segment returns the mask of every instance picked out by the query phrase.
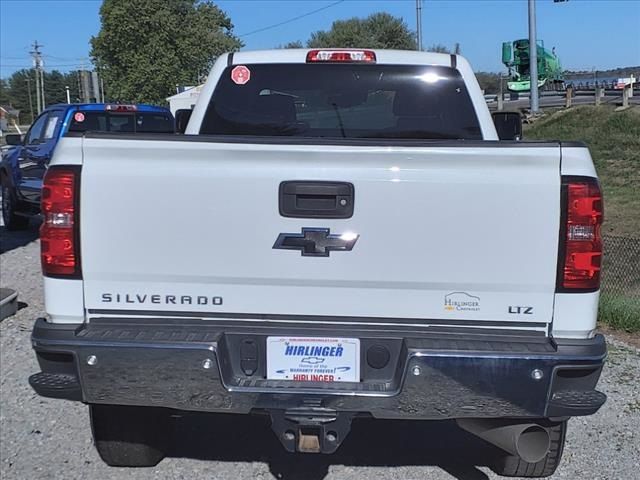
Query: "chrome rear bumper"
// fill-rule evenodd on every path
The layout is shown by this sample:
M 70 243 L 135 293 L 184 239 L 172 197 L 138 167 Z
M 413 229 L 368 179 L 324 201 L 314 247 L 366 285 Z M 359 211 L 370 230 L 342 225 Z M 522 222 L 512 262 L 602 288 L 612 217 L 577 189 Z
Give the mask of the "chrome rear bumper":
M 592 339 L 558 342 L 539 336 L 518 337 L 450 332 L 392 334 L 388 332 L 346 329 L 332 335 L 361 338 L 362 381 L 357 383 L 322 383 L 275 381 L 265 379 L 265 340 L 268 335 L 328 335 L 317 327 L 312 329 L 261 327 L 208 322 L 170 323 L 129 319 L 94 321 L 89 325 L 56 325 L 39 318 L 34 328 L 32 339 L 42 372 L 30 377 L 31 386 L 41 395 L 94 403 L 153 406 L 189 411 L 244 413 L 313 407 L 389 419 L 414 419 L 563 417 L 594 414 L 607 398 L 595 389 L 606 354 L 605 340 L 600 334 Z M 390 352 L 390 361 L 383 369 L 368 366 L 367 352 L 373 345 L 382 346 Z M 248 339 L 256 345 L 255 372 L 246 375 L 240 345 Z

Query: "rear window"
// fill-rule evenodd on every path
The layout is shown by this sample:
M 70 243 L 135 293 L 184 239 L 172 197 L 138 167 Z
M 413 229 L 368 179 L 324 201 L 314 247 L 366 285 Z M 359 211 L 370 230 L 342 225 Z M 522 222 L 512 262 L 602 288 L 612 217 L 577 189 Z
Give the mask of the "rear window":
M 173 118 L 167 114 L 149 112 L 121 113 L 93 111 L 78 111 L 72 116 L 71 123 L 69 130 L 73 132 L 84 132 L 88 131 L 107 132 L 134 133 L 174 133 L 174 125 Z
M 234 81 L 232 77 L 233 65 L 225 70 L 214 92 L 203 121 L 200 133 L 226 135 L 370 138 L 441 139 L 483 139 L 473 105 L 463 80 L 455 68 L 430 66 L 329 64 L 256 64 L 247 66 L 250 75 L 248 81 Z

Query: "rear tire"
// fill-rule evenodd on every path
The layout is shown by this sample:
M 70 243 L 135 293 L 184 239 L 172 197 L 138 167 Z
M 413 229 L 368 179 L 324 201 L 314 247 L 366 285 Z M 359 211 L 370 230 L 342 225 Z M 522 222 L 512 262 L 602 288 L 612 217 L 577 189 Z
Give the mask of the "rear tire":
M 2 185 L 2 215 L 4 224 L 7 230 L 23 230 L 29 227 L 29 218 L 22 216 L 16 214 L 17 199 L 15 189 L 5 185 Z
M 167 412 L 163 409 L 148 407 L 134 407 L 91 404 L 90 409 L 90 418 L 95 446 L 102 460 L 109 466 L 130 467 L 151 467 L 156 465 L 164 458 L 169 441 L 170 433 L 170 418 Z
M 498 458 L 491 468 L 495 473 L 502 476 L 513 477 L 538 478 L 547 477 L 553 474 L 559 465 L 563 452 L 567 427 L 567 421 L 556 423 L 539 423 L 543 426 L 548 429 L 550 437 L 550 447 L 546 456 L 538 462 L 534 463 L 530 463 L 523 460 L 520 457 L 506 454 Z

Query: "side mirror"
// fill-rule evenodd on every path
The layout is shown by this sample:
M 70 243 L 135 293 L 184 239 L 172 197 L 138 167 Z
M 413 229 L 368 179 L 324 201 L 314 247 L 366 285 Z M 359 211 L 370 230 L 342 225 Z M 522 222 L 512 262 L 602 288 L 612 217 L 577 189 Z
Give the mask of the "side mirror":
M 193 110 L 189 109 L 178 109 L 175 114 L 175 118 L 176 132 L 180 134 L 184 134 L 186 130 L 187 126 Z
M 7 145 L 17 146 L 18 145 L 22 145 L 23 143 L 22 135 L 18 134 L 9 134 L 5 135 L 5 140 Z
M 520 140 L 522 137 L 522 119 L 519 112 L 492 112 L 492 118 L 497 131 L 498 136 L 500 140 Z

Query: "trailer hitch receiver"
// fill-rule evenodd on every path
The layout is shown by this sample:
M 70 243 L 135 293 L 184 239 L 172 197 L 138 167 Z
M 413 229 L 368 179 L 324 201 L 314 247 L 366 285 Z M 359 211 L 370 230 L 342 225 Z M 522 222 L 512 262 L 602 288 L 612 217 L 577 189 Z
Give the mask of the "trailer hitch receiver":
M 351 424 L 354 414 L 349 412 L 336 412 L 335 410 L 321 407 L 305 407 L 282 410 L 270 411 L 273 430 L 287 451 L 305 453 L 334 453 L 340 445 L 351 429 Z

